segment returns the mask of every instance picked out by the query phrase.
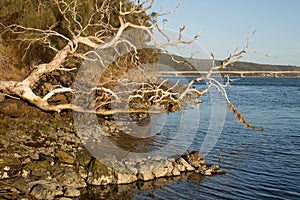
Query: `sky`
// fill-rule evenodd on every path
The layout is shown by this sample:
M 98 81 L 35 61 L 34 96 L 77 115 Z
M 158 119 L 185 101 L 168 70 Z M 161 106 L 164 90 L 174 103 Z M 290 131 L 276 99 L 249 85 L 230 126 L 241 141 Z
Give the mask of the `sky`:
M 177 3 L 181 4 L 176 12 L 164 17 L 168 20 L 167 28 L 173 30 L 177 30 L 184 24 L 186 27 L 184 34 L 188 37 L 193 37 L 195 34 L 200 33 L 198 43 L 203 46 L 208 53 L 213 52 L 217 60 L 227 58 L 229 50 L 231 53 L 237 48 L 244 48 L 249 32 L 256 32 L 250 40 L 249 50 L 253 50 L 261 52 L 261 54 L 249 53 L 242 59 L 243 61 L 279 65 L 295 65 L 300 66 L 300 0 L 156 0 L 151 11 L 160 12 L 167 12 L 175 9 Z

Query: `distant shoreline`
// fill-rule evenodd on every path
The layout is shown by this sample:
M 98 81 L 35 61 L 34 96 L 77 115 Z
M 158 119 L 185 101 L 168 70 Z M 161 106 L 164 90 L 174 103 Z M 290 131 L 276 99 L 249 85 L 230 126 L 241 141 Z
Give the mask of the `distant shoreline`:
M 169 56 L 165 54 L 161 54 L 159 57 L 159 63 L 164 65 L 168 67 L 164 69 L 162 65 L 161 71 L 162 70 L 172 69 L 175 71 L 191 71 L 196 70 L 194 71 L 201 70 L 206 71 L 210 69 L 211 68 L 212 60 L 210 59 L 202 59 L 186 58 L 174 55 L 173 55 L 176 60 L 182 62 L 174 62 Z M 220 70 L 221 71 L 299 71 L 300 74 L 300 66 L 284 65 L 265 64 L 250 62 L 240 61 L 238 61 L 230 65 L 225 68 Z M 215 65 L 220 65 L 222 61 L 220 60 L 215 60 Z M 190 67 L 189 67 L 184 63 L 188 62 Z
M 283 78 L 300 78 L 300 75 L 294 76 L 276 76 L 278 77 L 273 76 L 269 76 L 255 75 L 240 76 L 234 75 L 229 75 L 229 77 L 238 78 L 275 78 L 273 79 L 278 78 L 278 79 Z M 174 78 L 178 77 L 176 78 L 185 77 L 198 77 L 200 76 L 190 75 L 182 75 L 178 76 L 170 75 L 164 75 L 161 77 L 170 77 Z M 226 77 L 225 75 L 221 75 L 222 78 Z M 217 76 L 213 76 L 211 77 L 215 77 Z
M 300 71 L 291 72 L 289 71 L 286 72 L 282 71 L 260 71 L 262 72 L 256 71 L 214 71 L 211 75 L 212 77 L 216 76 L 220 76 L 224 77 L 226 76 L 235 77 L 239 77 L 243 78 L 246 77 L 267 78 L 300 78 Z M 158 72 L 161 76 L 166 77 L 193 77 L 206 76 L 207 72 L 203 71 L 160 71 Z
M 254 76 L 248 75 L 250 76 L 242 76 L 244 77 L 238 76 L 231 76 L 229 77 L 233 77 L 237 78 L 235 77 L 242 78 L 277 78 L 275 79 L 284 78 L 300 78 L 300 76 L 281 76 L 277 77 L 271 76 L 256 76 L 252 75 Z

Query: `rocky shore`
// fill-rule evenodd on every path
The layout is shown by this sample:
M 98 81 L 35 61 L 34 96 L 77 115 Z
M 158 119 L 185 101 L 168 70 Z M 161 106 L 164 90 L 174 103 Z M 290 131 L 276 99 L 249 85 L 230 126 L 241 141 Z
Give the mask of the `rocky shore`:
M 206 163 L 204 158 L 198 151 L 188 152 L 178 158 L 173 158 L 163 159 L 157 156 L 141 160 L 136 160 L 131 162 L 125 161 L 113 161 L 113 168 L 107 166 L 92 156 L 85 148 L 76 134 L 70 113 L 54 114 L 42 113 L 37 109 L 19 101 L 9 100 L 0 103 L 0 182 L 0 197 L 4 199 L 17 199 L 22 197 L 22 199 L 76 199 L 85 194 L 83 188 L 87 188 L 93 185 L 111 187 L 114 185 L 118 185 L 143 182 L 153 180 L 186 176 L 191 173 L 206 176 L 224 173 L 220 170 L 218 165 L 210 165 Z M 107 127 L 107 131 L 113 127 Z

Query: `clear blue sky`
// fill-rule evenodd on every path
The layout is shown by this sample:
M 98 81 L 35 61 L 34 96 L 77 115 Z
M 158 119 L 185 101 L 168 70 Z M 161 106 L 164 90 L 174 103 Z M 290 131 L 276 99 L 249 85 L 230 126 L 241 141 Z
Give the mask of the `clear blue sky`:
M 256 31 L 256 33 L 250 42 L 250 49 L 259 51 L 272 56 L 271 58 L 254 54 L 247 55 L 243 60 L 252 62 L 291 65 L 296 65 L 300 66 L 300 0 L 176 0 L 156 0 L 152 11 L 159 11 L 164 12 L 172 10 L 176 7 L 177 2 L 181 4 L 176 13 L 167 16 L 168 22 L 167 27 L 176 30 L 184 23 L 186 26 L 185 34 L 191 37 L 197 33 L 200 33 L 199 43 L 205 47 L 209 53 L 213 51 L 217 59 L 225 58 L 228 54 L 227 51 L 233 51 L 235 48 L 244 46 L 249 31 Z

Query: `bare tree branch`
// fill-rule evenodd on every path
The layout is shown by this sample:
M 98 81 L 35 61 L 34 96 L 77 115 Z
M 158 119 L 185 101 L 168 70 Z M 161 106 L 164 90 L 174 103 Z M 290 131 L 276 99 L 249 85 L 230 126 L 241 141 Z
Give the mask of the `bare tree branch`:
M 225 59 L 219 65 L 215 65 L 214 55 L 212 54 L 213 61 L 209 72 L 204 76 L 198 77 L 188 83 L 185 88 L 178 90 L 179 83 L 174 84 L 168 88 L 163 86 L 168 83 L 165 80 L 155 79 L 141 67 L 138 47 L 131 41 L 122 36 L 126 30 L 139 30 L 146 34 L 157 48 L 168 54 L 174 62 L 181 63 L 185 62 L 178 60 L 168 51 L 168 47 L 178 47 L 189 45 L 198 39 L 199 34 L 195 35 L 192 39 L 186 41 L 183 37 L 185 26 L 179 27 L 177 38 L 173 41 L 166 31 L 166 27 L 167 20 L 163 20 L 163 27 L 159 27 L 159 18 L 172 13 L 177 9 L 179 5 L 176 6 L 175 10 L 165 13 L 152 13 L 152 19 L 151 23 L 146 23 L 141 20 L 133 21 L 127 20 L 128 16 L 137 16 L 151 10 L 155 0 L 138 0 L 136 4 L 132 3 L 125 5 L 120 1 L 119 9 L 117 13 L 117 24 L 111 25 L 111 19 L 113 11 L 111 0 L 105 0 L 101 3 L 95 0 L 93 11 L 86 19 L 79 10 L 84 2 L 77 0 L 67 1 L 65 0 L 50 0 L 57 8 L 57 9 L 67 27 L 66 33 L 61 33 L 56 29 L 58 22 L 52 25 L 47 30 L 31 27 L 27 27 L 17 24 L 12 24 L 8 26 L 1 25 L 5 28 L 5 32 L 9 31 L 16 35 L 21 35 L 24 37 L 17 37 L 16 40 L 27 45 L 24 56 L 26 56 L 31 47 L 35 43 L 41 43 L 56 53 L 50 62 L 37 64 L 24 80 L 20 81 L 0 81 L 0 91 L 8 96 L 9 95 L 16 96 L 33 104 L 45 111 L 53 111 L 60 112 L 63 110 L 73 110 L 77 112 L 87 112 L 105 115 L 109 115 L 122 112 L 129 113 L 160 113 L 164 111 L 174 111 L 182 108 L 185 100 L 192 102 L 200 103 L 198 97 L 204 96 L 213 87 L 217 88 L 222 94 L 228 103 L 229 107 L 238 118 L 239 121 L 244 123 L 247 127 L 252 127 L 237 110 L 232 104 L 229 99 L 225 89 L 229 84 L 229 77 L 225 85 L 211 76 L 212 72 L 226 67 L 241 59 L 248 51 L 250 37 L 255 33 L 249 35 L 244 48 L 240 51 L 236 50 Z M 76 90 L 68 86 L 60 85 L 50 89 L 42 95 L 38 95 L 33 88 L 39 83 L 42 77 L 58 71 L 69 73 L 78 69 L 77 67 L 62 67 L 72 59 L 78 62 L 87 61 L 97 61 L 99 67 L 107 73 L 111 73 L 110 80 L 106 80 L 101 83 L 92 83 L 93 87 L 85 93 L 90 96 L 94 91 L 99 95 L 95 98 L 96 104 L 94 110 L 88 110 L 70 103 L 53 105 L 49 101 L 58 94 L 73 94 L 76 98 Z M 115 54 L 120 57 L 124 56 L 118 47 L 122 45 L 129 53 L 130 67 L 137 68 L 137 72 L 141 73 L 142 78 L 136 77 L 120 80 L 117 83 L 129 90 L 124 91 L 115 91 L 109 87 L 116 83 L 114 75 L 113 70 L 109 68 L 103 69 L 107 64 L 113 62 L 99 52 L 100 50 L 113 49 Z M 127 110 L 106 108 L 113 102 L 117 104 L 121 102 L 126 102 L 134 107 Z M 207 81 L 206 88 L 201 91 L 193 87 L 193 83 L 202 81 Z M 153 34 L 153 30 L 157 30 L 165 40 L 164 42 L 158 41 Z M 61 39 L 63 44 L 61 47 L 53 44 L 53 40 Z M 147 105 L 142 108 L 133 104 L 140 101 Z M 157 105 L 160 109 L 154 110 L 149 107 Z M 38 6 L 39 10 L 43 5 L 39 4 Z M 130 9 L 125 8 L 130 5 Z M 120 67 L 119 72 L 123 71 Z

